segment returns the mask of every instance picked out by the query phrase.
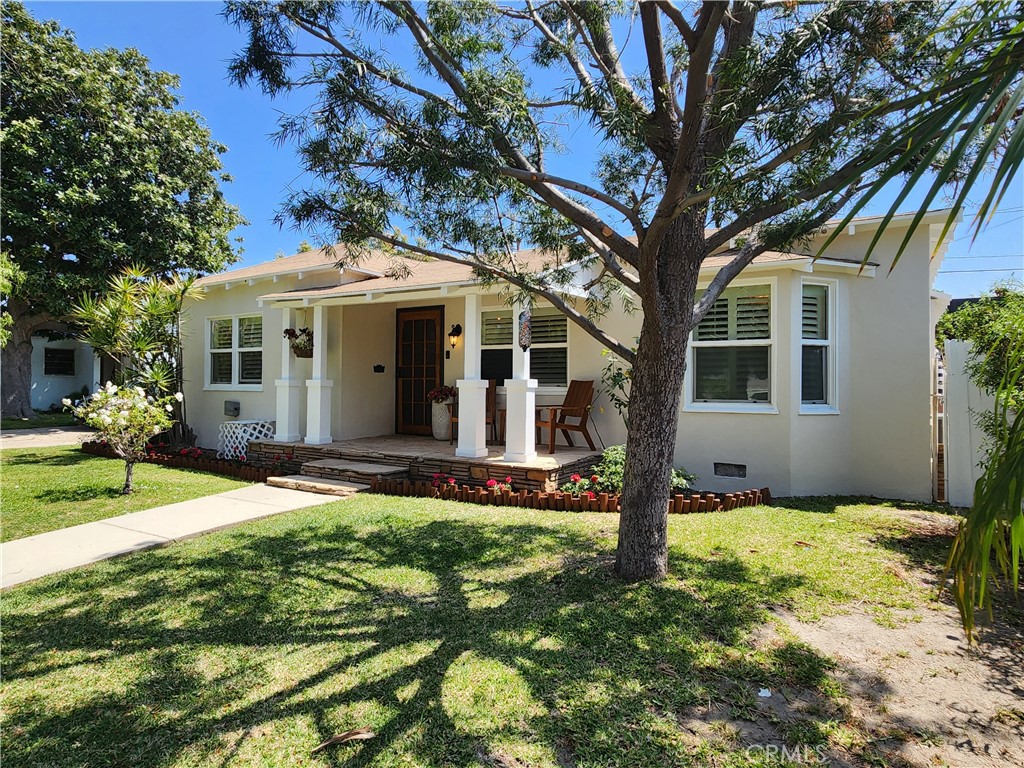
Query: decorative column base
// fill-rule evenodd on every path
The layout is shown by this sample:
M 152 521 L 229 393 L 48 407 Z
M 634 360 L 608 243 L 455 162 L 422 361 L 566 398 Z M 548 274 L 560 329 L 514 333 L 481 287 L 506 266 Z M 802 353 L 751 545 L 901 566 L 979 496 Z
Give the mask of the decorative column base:
M 487 380 L 471 379 L 464 379 L 456 381 L 459 392 L 459 403 L 458 440 L 456 456 L 467 458 L 481 458 L 489 455 L 486 443 L 486 392 L 488 384 Z
M 277 399 L 276 406 L 276 430 L 273 441 L 280 442 L 296 442 L 302 439 L 299 430 L 299 419 L 301 411 L 301 398 L 303 382 L 297 379 L 279 379 L 275 381 Z
M 333 441 L 330 433 L 331 427 L 331 395 L 334 382 L 330 380 L 312 379 L 306 381 L 307 395 L 307 432 L 304 443 L 315 445 L 326 444 Z
M 536 403 L 537 379 L 509 379 L 505 381 L 506 393 L 506 428 L 504 461 L 523 463 L 534 461 L 537 456 L 535 443 Z

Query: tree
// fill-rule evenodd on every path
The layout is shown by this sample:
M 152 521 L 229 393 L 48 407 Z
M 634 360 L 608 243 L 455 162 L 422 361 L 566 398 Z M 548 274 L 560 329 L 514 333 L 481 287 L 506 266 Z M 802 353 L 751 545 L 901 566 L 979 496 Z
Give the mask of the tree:
M 227 149 L 214 141 L 199 115 L 177 109 L 177 76 L 150 70 L 145 58 L 134 50 L 83 51 L 56 23 L 35 21 L 18 2 L 3 2 L 4 43 L 2 52 L 3 88 L 0 97 L 0 129 L 3 145 L 3 171 L 0 186 L 3 202 L 2 246 L 17 269 L 18 280 L 2 301 L 11 336 L 2 351 L 2 408 L 4 415 L 31 416 L 29 393 L 31 378 L 31 335 L 38 329 L 64 323 L 76 296 L 101 291 L 108 276 L 136 263 L 163 277 L 177 271 L 215 272 L 238 257 L 229 233 L 244 220 L 222 195 L 221 154 Z
M 71 318 L 75 325 L 83 329 L 79 337 L 99 354 L 107 356 L 117 363 L 118 376 L 115 383 L 122 386 L 141 387 L 150 395 L 160 397 L 183 390 L 181 321 L 185 299 L 200 300 L 203 296 L 194 287 L 194 279 L 175 276 L 167 279 L 156 278 L 140 267 L 130 267 L 109 279 L 107 288 L 102 295 L 85 294 L 72 310 Z M 173 439 L 177 442 L 191 442 L 185 415 L 185 404 L 181 401 Z
M 270 96 L 290 90 L 311 92 L 314 108 L 283 118 L 278 139 L 294 142 L 313 184 L 287 199 L 280 216 L 338 237 L 357 256 L 363 246 L 469 264 L 482 276 L 545 298 L 631 367 L 626 465 L 616 569 L 627 580 L 657 577 L 667 572 L 667 494 L 689 335 L 731 280 L 761 252 L 784 248 L 816 231 L 829 218 L 902 173 L 911 182 L 937 167 L 940 181 L 970 180 L 980 161 L 1024 141 L 1019 109 L 1023 49 L 1020 6 L 893 3 L 703 2 L 698 8 L 666 2 L 617 3 L 532 0 L 511 4 L 385 1 L 367 4 L 228 2 L 224 14 L 248 36 L 230 71 L 237 83 L 257 82 Z M 619 299 L 638 304 L 644 316 L 635 351 L 600 327 L 602 314 Z M 552 268 L 530 274 L 512 255 L 523 242 L 548 250 Z M 569 298 L 564 286 L 585 268 L 594 270 L 584 308 Z M 731 256 L 698 298 L 700 265 L 711 253 Z M 389 51 L 414 51 L 405 68 Z

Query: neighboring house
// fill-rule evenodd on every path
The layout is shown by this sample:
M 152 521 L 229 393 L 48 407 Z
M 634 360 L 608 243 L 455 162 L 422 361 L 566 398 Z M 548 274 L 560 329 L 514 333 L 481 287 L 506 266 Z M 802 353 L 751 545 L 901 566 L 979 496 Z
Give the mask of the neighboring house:
M 674 461 L 699 476 L 698 487 L 715 491 L 768 486 L 775 495 L 863 494 L 919 500 L 933 497 L 932 389 L 934 324 L 946 298 L 930 290 L 952 231 L 932 259 L 947 211 L 930 212 L 894 271 L 888 269 L 911 215 L 896 217 L 865 268 L 860 264 L 881 220 L 856 219 L 818 261 L 811 258 L 825 234 L 792 252 L 764 254 L 742 272 L 697 329 L 690 349 Z M 498 397 L 508 409 L 506 458 L 521 462 L 533 457 L 533 404 L 559 403 L 570 379 L 599 379 L 607 360 L 600 344 L 541 300 L 533 309 L 533 345 L 527 356 L 516 346 L 518 309 L 506 306 L 499 287 L 481 287 L 468 267 L 442 262 L 409 262 L 410 275 L 392 280 L 384 257 L 370 257 L 353 266 L 336 267 L 337 256 L 314 251 L 200 279 L 204 300 L 188 305 L 185 323 L 185 392 L 190 423 L 203 446 L 215 446 L 226 403 L 239 403 L 238 418 L 275 421 L 277 440 L 318 444 L 364 436 L 430 433 L 430 407 L 425 394 L 437 384 L 459 384 L 462 417 L 457 456 L 485 456 L 484 430 L 473 414 L 482 414 L 486 378 L 505 380 Z M 599 396 L 591 420 L 605 446 L 625 441 L 625 432 L 617 413 Z M 296 358 L 282 337 L 283 328 L 311 327 L 316 335 L 313 359 Z M 627 344 L 639 333 L 640 317 L 615 310 L 601 324 Z M 534 250 L 520 256 L 534 270 L 552 261 Z M 702 279 L 706 285 L 727 256 L 708 259 Z M 464 330 L 451 347 L 447 333 L 456 323 Z
M 63 398 L 74 395 L 81 396 L 84 387 L 89 392 L 95 391 L 99 376 L 96 356 L 91 346 L 72 339 L 52 339 L 45 335 L 32 336 L 31 382 L 31 404 L 33 409 L 43 411 L 59 407 Z

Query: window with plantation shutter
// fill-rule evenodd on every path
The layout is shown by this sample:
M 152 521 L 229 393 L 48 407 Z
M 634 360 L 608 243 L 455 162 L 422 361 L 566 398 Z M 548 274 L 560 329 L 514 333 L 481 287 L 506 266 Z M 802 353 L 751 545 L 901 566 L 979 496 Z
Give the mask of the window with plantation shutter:
M 530 374 L 541 386 L 566 386 L 568 382 L 568 319 L 555 308 L 543 307 L 532 310 L 531 321 Z M 510 309 L 482 312 L 481 317 L 481 374 L 483 378 L 496 378 L 500 387 L 512 374 L 512 350 L 517 339 L 518 321 L 516 314 Z
M 224 389 L 257 387 L 262 385 L 262 356 L 263 328 L 261 315 L 208 319 L 208 365 L 207 386 Z
M 723 292 L 694 331 L 692 345 L 693 350 L 690 399 L 695 403 L 751 403 L 768 404 L 772 403 L 771 374 L 772 337 L 771 285 L 732 286 Z
M 826 406 L 832 402 L 830 388 L 832 357 L 832 341 L 830 337 L 830 285 L 804 282 L 801 292 L 801 381 L 801 405 Z

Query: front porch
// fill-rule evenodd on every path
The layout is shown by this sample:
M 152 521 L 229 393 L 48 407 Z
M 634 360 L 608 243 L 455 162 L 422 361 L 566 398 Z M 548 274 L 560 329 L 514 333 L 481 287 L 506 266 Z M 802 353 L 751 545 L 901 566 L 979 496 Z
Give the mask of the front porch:
M 382 466 L 404 469 L 409 479 L 431 481 L 436 474 L 455 478 L 459 485 L 483 486 L 489 478 L 502 481 L 511 476 L 515 490 L 553 491 L 575 474 L 589 474 L 592 466 L 599 462 L 600 454 L 585 448 L 560 447 L 556 454 L 538 454 L 526 461 L 507 461 L 502 446 L 488 446 L 486 455 L 470 458 L 457 455 L 457 447 L 428 437 L 396 435 L 349 439 L 316 445 L 298 441 L 286 442 L 270 441 L 250 442 L 248 460 L 261 465 L 274 464 L 274 456 L 285 456 L 290 470 L 301 469 L 302 474 L 330 478 L 340 476 L 332 470 L 332 464 L 363 464 L 368 468 Z

